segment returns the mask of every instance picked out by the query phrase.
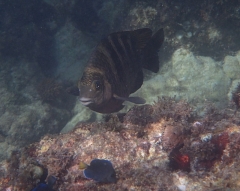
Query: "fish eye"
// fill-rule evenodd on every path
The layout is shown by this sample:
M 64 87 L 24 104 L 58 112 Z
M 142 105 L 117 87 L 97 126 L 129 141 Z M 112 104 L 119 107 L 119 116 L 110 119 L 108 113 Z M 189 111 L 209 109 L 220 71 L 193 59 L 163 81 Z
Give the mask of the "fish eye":
M 95 80 L 94 83 L 95 88 L 96 90 L 100 90 L 102 87 L 102 85 L 100 81 L 99 80 Z

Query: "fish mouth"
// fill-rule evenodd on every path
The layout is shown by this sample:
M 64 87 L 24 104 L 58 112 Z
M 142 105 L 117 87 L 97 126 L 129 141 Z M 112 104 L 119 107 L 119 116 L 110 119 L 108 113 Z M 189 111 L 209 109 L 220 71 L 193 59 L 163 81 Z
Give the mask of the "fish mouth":
M 86 106 L 94 102 L 93 101 L 91 98 L 80 97 L 82 98 L 79 98 L 79 99 L 82 104 L 82 105 Z

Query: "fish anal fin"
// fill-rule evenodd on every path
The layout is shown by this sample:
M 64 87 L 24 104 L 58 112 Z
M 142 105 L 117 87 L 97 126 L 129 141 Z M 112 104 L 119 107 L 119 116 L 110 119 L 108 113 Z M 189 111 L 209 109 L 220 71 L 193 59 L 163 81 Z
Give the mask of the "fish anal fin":
M 108 35 L 108 38 L 113 38 L 113 39 L 117 37 L 118 38 L 128 38 L 131 42 L 134 47 L 135 50 L 140 51 L 143 49 L 151 38 L 152 36 L 152 30 L 148 28 L 143 28 L 141 29 L 137 29 L 133 31 L 129 31 L 115 32 Z
M 140 89 L 141 85 L 142 87 L 143 82 L 143 78 L 144 78 L 142 70 L 138 72 L 137 77 L 135 80 L 134 86 L 131 92 L 129 93 L 133 93 L 139 89 Z
M 76 86 L 71 86 L 73 87 L 68 87 L 66 90 L 67 93 L 74 96 L 79 96 L 79 88 Z

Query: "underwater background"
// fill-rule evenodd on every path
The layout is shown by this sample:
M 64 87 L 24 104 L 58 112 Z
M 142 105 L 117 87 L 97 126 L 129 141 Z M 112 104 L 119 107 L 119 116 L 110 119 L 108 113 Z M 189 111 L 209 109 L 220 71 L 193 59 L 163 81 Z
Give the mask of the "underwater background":
M 240 0 L 205 0 L 201 1 L 187 0 L 79 0 L 0 0 L 0 147 L 0 190 L 17 190 L 30 191 L 45 177 L 52 175 L 57 178 L 52 190 L 163 190 L 236 191 L 240 189 L 240 69 Z M 106 115 L 96 113 L 81 104 L 77 98 L 69 94 L 67 90 L 76 85 L 91 54 L 98 42 L 112 32 L 140 29 L 141 28 L 151 28 L 154 32 L 163 27 L 165 37 L 159 53 L 160 70 L 157 74 L 144 70 L 144 82 L 141 88 L 132 95 L 144 97 L 148 103 L 140 106 L 127 103 L 123 110 L 117 113 Z M 79 165 L 80 161 L 89 164 L 96 158 L 110 160 L 116 172 L 116 183 L 101 183 L 87 179 Z M 47 176 L 44 169 L 48 169 Z

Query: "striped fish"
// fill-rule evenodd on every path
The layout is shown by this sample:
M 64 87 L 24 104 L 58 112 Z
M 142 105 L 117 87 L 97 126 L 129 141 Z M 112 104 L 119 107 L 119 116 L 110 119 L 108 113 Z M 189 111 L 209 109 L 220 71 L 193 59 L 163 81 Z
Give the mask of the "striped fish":
M 159 69 L 158 51 L 162 44 L 164 39 L 164 34 L 163 29 L 160 29 L 152 36 L 152 30 L 148 28 L 144 28 L 131 31 L 126 31 L 113 33 L 102 39 L 93 52 L 85 68 L 82 76 L 78 83 L 79 95 L 81 103 L 94 111 L 101 113 L 110 113 L 119 111 L 124 107 L 122 102 L 127 101 L 137 104 L 145 104 L 145 99 L 138 97 L 130 97 L 128 96 L 138 90 L 143 85 L 143 74 L 142 67 L 156 73 Z

